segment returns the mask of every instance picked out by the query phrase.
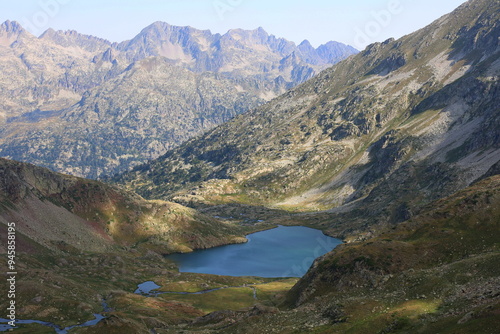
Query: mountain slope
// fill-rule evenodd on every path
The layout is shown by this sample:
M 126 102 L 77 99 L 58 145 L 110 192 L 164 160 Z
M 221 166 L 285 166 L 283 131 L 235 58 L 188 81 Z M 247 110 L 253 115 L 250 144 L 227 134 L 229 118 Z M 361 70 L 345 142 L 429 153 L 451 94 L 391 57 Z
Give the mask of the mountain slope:
M 68 107 L 77 102 L 85 91 L 101 84 L 114 70 L 112 64 L 93 64 L 92 60 L 95 52 L 102 52 L 111 46 L 109 42 L 79 35 L 73 34 L 73 42 L 69 37 L 64 41 L 64 33 L 47 32 L 38 39 L 25 30 L 16 22 L 7 21 L 0 25 L 0 68 L 3 74 L 0 83 L 0 125 L 5 125 L 7 119 L 12 119 L 26 113 L 42 110 L 48 111 L 57 110 Z M 87 39 L 86 43 L 76 41 Z M 54 41 L 50 40 L 49 36 L 54 37 Z
M 350 223 L 349 229 L 354 229 L 356 220 L 361 226 L 379 222 L 390 223 L 404 221 L 424 204 L 452 193 L 467 186 L 500 160 L 499 93 L 499 5 L 497 1 L 479 0 L 467 3 L 423 29 L 400 39 L 373 44 L 364 51 L 323 72 L 317 77 L 263 106 L 169 152 L 165 156 L 114 179 L 150 198 L 169 198 L 184 203 L 200 203 L 211 204 L 236 202 L 271 205 L 297 210 L 334 209 L 324 223 L 328 225 L 333 221 Z
M 8 21 L 0 26 L 0 69 L 4 74 L 0 82 L 0 155 L 10 159 L 28 162 L 75 175 L 96 178 L 102 174 L 112 175 L 159 156 L 182 142 L 267 101 L 313 76 L 322 69 L 358 51 L 341 44 L 330 43 L 326 46 L 301 52 L 294 43 L 268 35 L 262 28 L 252 31 L 234 30 L 222 35 L 187 27 L 177 27 L 158 22 L 146 28 L 132 40 L 118 44 L 72 31 L 56 31 L 49 29 L 38 38 L 25 31 L 18 23 Z M 318 59 L 311 63 L 309 53 L 314 53 Z
M 98 182 L 55 173 L 43 168 L 7 160 L 0 158 L 0 222 L 2 226 L 12 222 L 16 222 L 16 233 L 21 241 L 17 247 L 20 252 L 28 252 L 37 244 L 52 250 L 72 250 L 102 252 L 123 247 L 157 249 L 163 253 L 211 247 L 223 244 L 244 241 L 238 228 L 206 216 L 177 204 L 159 201 L 147 201 L 137 195 Z M 6 229 L 2 228 L 2 249 L 6 250 Z
M 54 170 L 63 170 L 73 175 L 84 175 L 95 178 L 104 173 L 111 173 L 126 169 L 158 156 L 179 143 L 230 119 L 235 116 L 244 112 L 247 107 L 260 105 L 264 100 L 256 96 L 258 92 L 241 92 L 230 80 L 219 78 L 212 73 L 196 74 L 170 64 L 165 59 L 157 57 L 142 60 L 130 66 L 121 74 L 98 87 L 86 92 L 81 101 L 71 108 L 46 118 L 42 117 L 42 122 L 32 121 L 36 115 L 19 117 L 17 121 L 4 129 L 3 136 L 7 138 L 1 147 L 3 155 L 21 160 L 28 160 L 35 164 L 45 166 Z M 20 131 L 21 124 L 27 127 L 24 131 Z

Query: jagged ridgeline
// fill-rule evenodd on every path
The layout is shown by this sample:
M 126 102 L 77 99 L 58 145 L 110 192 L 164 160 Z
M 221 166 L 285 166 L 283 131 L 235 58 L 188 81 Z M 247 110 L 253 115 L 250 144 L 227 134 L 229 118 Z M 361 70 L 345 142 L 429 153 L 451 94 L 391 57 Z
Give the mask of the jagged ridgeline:
M 116 182 L 123 184 L 149 198 L 169 198 L 184 203 L 229 203 L 266 204 L 294 210 L 325 210 L 348 205 L 367 220 L 404 221 L 421 205 L 450 194 L 465 187 L 485 173 L 500 160 L 499 61 L 500 10 L 498 1 L 479 0 L 468 2 L 425 28 L 403 38 L 370 45 L 366 50 L 324 71 L 316 77 L 264 105 L 170 151 L 160 158 L 115 178 Z
M 2 72 L 0 83 L 0 156 L 11 159 L 32 163 L 74 175 L 95 178 L 103 174 L 114 174 L 157 157 L 186 140 L 265 102 L 312 77 L 321 70 L 358 51 L 340 43 L 331 42 L 314 49 L 306 40 L 298 46 L 291 42 L 268 34 L 262 28 L 250 31 L 232 30 L 222 35 L 187 27 L 177 27 L 159 22 L 152 24 L 131 40 L 119 44 L 71 31 L 56 31 L 49 29 L 38 38 L 32 35 L 15 22 L 8 21 L 0 25 L 0 68 Z

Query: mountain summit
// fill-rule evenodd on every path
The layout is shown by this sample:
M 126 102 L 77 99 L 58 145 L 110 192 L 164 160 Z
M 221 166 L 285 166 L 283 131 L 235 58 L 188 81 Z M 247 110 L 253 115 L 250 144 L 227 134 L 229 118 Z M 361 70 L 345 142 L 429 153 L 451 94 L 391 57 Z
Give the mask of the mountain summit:
M 18 37 L 22 34 L 27 32 L 24 29 L 18 22 L 14 21 L 6 21 L 0 25 L 0 46 L 5 46 L 3 47 L 9 46 L 16 41 Z
M 293 42 L 270 35 L 261 27 L 253 30 L 233 29 L 224 34 L 213 34 L 208 30 L 200 30 L 190 27 L 180 27 L 161 22 L 156 22 L 144 29 L 132 40 L 123 42 L 117 45 L 117 49 L 123 52 L 129 61 L 135 61 L 154 56 L 160 56 L 169 59 L 178 65 L 196 72 L 204 72 L 209 71 L 221 73 L 230 73 L 242 78 L 249 76 L 266 76 L 269 80 L 273 80 L 280 76 L 293 85 L 309 79 L 311 74 L 316 72 L 319 68 L 334 64 L 357 52 L 355 48 L 336 42 L 331 42 L 316 49 L 309 45 L 309 49 L 304 48 L 304 43 L 297 47 Z M 291 68 L 277 67 L 281 60 L 294 53 L 300 54 L 300 58 L 295 65 L 307 67 L 314 71 L 304 72 L 310 74 L 303 77 L 290 77 Z

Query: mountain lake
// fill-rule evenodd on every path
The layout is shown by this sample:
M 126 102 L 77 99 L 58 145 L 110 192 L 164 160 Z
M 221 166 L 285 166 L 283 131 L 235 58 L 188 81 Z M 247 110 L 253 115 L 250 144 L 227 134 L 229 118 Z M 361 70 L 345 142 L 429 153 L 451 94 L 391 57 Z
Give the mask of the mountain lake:
M 302 277 L 308 270 L 315 259 L 329 252 L 342 243 L 342 241 L 325 235 L 319 230 L 303 227 L 290 227 L 280 226 L 274 229 L 255 233 L 247 236 L 248 242 L 243 244 L 228 245 L 189 253 L 169 255 L 165 258 L 172 260 L 178 265 L 180 272 L 184 272 L 232 276 L 253 276 L 270 278 L 275 277 Z

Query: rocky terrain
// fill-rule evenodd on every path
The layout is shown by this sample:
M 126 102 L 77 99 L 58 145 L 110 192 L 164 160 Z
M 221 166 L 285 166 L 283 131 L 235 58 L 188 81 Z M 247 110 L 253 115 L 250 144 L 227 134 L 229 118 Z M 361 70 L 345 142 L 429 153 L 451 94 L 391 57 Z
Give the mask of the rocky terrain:
M 32 35 L 15 22 L 6 21 L 0 27 L 0 68 L 3 74 L 0 84 L 0 156 L 48 167 L 56 171 L 94 178 L 119 172 L 159 156 L 180 143 L 267 101 L 315 75 L 321 70 L 357 52 L 352 48 L 339 43 L 331 42 L 315 49 L 306 41 L 299 46 L 258 29 L 252 31 L 234 30 L 222 35 L 187 27 L 177 27 L 158 22 L 146 28 L 130 41 L 111 43 L 105 40 L 71 31 L 56 31 L 49 29 L 38 38 Z
M 231 308 L 250 307 L 257 301 L 254 295 L 259 291 L 261 301 L 275 303 L 274 293 L 282 295 L 296 283 L 296 279 L 267 279 L 252 277 L 237 278 L 197 274 L 180 274 L 172 262 L 166 260 L 162 255 L 177 252 L 184 252 L 247 241 L 243 235 L 271 227 L 263 224 L 246 224 L 216 219 L 177 204 L 161 201 L 148 201 L 133 193 L 99 182 L 56 173 L 44 168 L 0 158 L 0 256 L 7 258 L 7 225 L 15 223 L 16 248 L 15 263 L 19 275 L 16 284 L 17 319 L 46 321 L 62 328 L 83 323 L 102 313 L 107 317 L 103 325 L 109 329 L 95 328 L 100 332 L 137 333 L 148 332 L 147 326 L 164 328 L 186 322 L 215 311 Z M 179 293 L 157 298 L 134 293 L 138 284 L 152 280 L 161 283 L 165 291 L 181 292 L 220 289 L 208 295 L 190 296 Z M 15 331 L 21 333 L 52 333 L 53 329 L 39 324 L 19 325 Z M 8 291 L 5 279 L 0 284 L 1 291 Z M 8 298 L 2 298 L 0 305 L 6 310 Z M 7 273 L 6 261 L 2 261 L 1 268 Z M 103 309 L 103 300 L 109 306 Z M 88 330 L 79 328 L 71 331 Z
M 398 40 L 389 40 L 371 45 L 364 51 L 323 72 L 318 76 L 264 105 L 170 151 L 158 159 L 114 179 L 148 198 L 163 198 L 199 207 L 206 205 L 238 203 L 269 206 L 296 211 L 328 211 L 322 217 L 321 228 L 335 229 L 337 235 L 358 234 L 358 228 L 365 229 L 370 225 L 402 222 L 416 214 L 422 205 L 451 194 L 467 186 L 485 173 L 500 160 L 499 78 L 499 9 L 496 1 L 471 1 L 425 28 Z M 344 230 L 337 225 L 345 222 Z
M 6 224 L 14 220 L 18 226 L 18 317 L 47 321 L 63 327 L 84 323 L 99 314 L 106 318 L 93 327 L 71 329 L 70 333 L 278 333 L 282 334 L 321 333 L 434 333 L 492 334 L 498 332 L 500 305 L 500 164 L 499 101 L 500 3 L 496 0 L 470 0 L 448 15 L 404 38 L 374 44 L 277 98 L 171 150 L 158 159 L 109 180 L 113 185 L 56 173 L 35 166 L 0 158 L 0 255 L 5 256 Z M 181 273 L 163 254 L 244 241 L 243 235 L 280 224 L 310 226 L 344 239 L 345 243 L 317 260 L 302 279 L 272 279 Z M 184 40 L 176 50 L 178 58 L 168 60 L 159 55 L 172 49 L 170 38 L 159 46 L 149 41 L 164 30 L 174 35 L 179 31 L 165 24 L 154 24 L 142 40 L 131 41 L 126 45 L 154 58 L 135 59 L 118 44 L 103 56 L 135 62 L 121 73 L 110 74 L 110 80 L 89 90 L 78 104 L 60 114 L 67 122 L 98 124 L 108 118 L 132 128 L 133 124 L 119 117 L 125 111 L 146 127 L 159 122 L 127 107 L 128 103 L 99 99 L 115 91 L 131 102 L 142 95 L 129 93 L 118 82 L 153 82 L 160 91 L 166 87 L 145 75 L 151 69 L 170 68 L 198 85 L 221 73 L 196 72 L 214 64 L 190 61 L 184 48 L 205 52 L 200 41 L 210 36 L 205 32 L 192 33 L 198 42 Z M 53 333 L 53 329 L 30 323 L 15 330 L 20 333 Z M 159 284 L 158 294 L 133 293 L 146 280 Z M 307 55 L 310 63 L 323 64 L 323 50 Z M 188 91 L 178 88 L 176 99 L 189 105 Z M 259 30 L 248 34 L 254 42 L 263 38 Z M 101 42 L 85 38 L 87 50 Z M 150 104 L 166 95 L 151 93 Z M 303 55 L 310 48 L 303 42 L 299 47 Z M 0 308 L 5 309 L 8 301 L 0 300 Z M 266 222 L 251 223 L 257 216 Z M 139 126 L 130 133 L 140 136 Z M 85 112 L 91 106 L 97 106 L 93 113 Z

